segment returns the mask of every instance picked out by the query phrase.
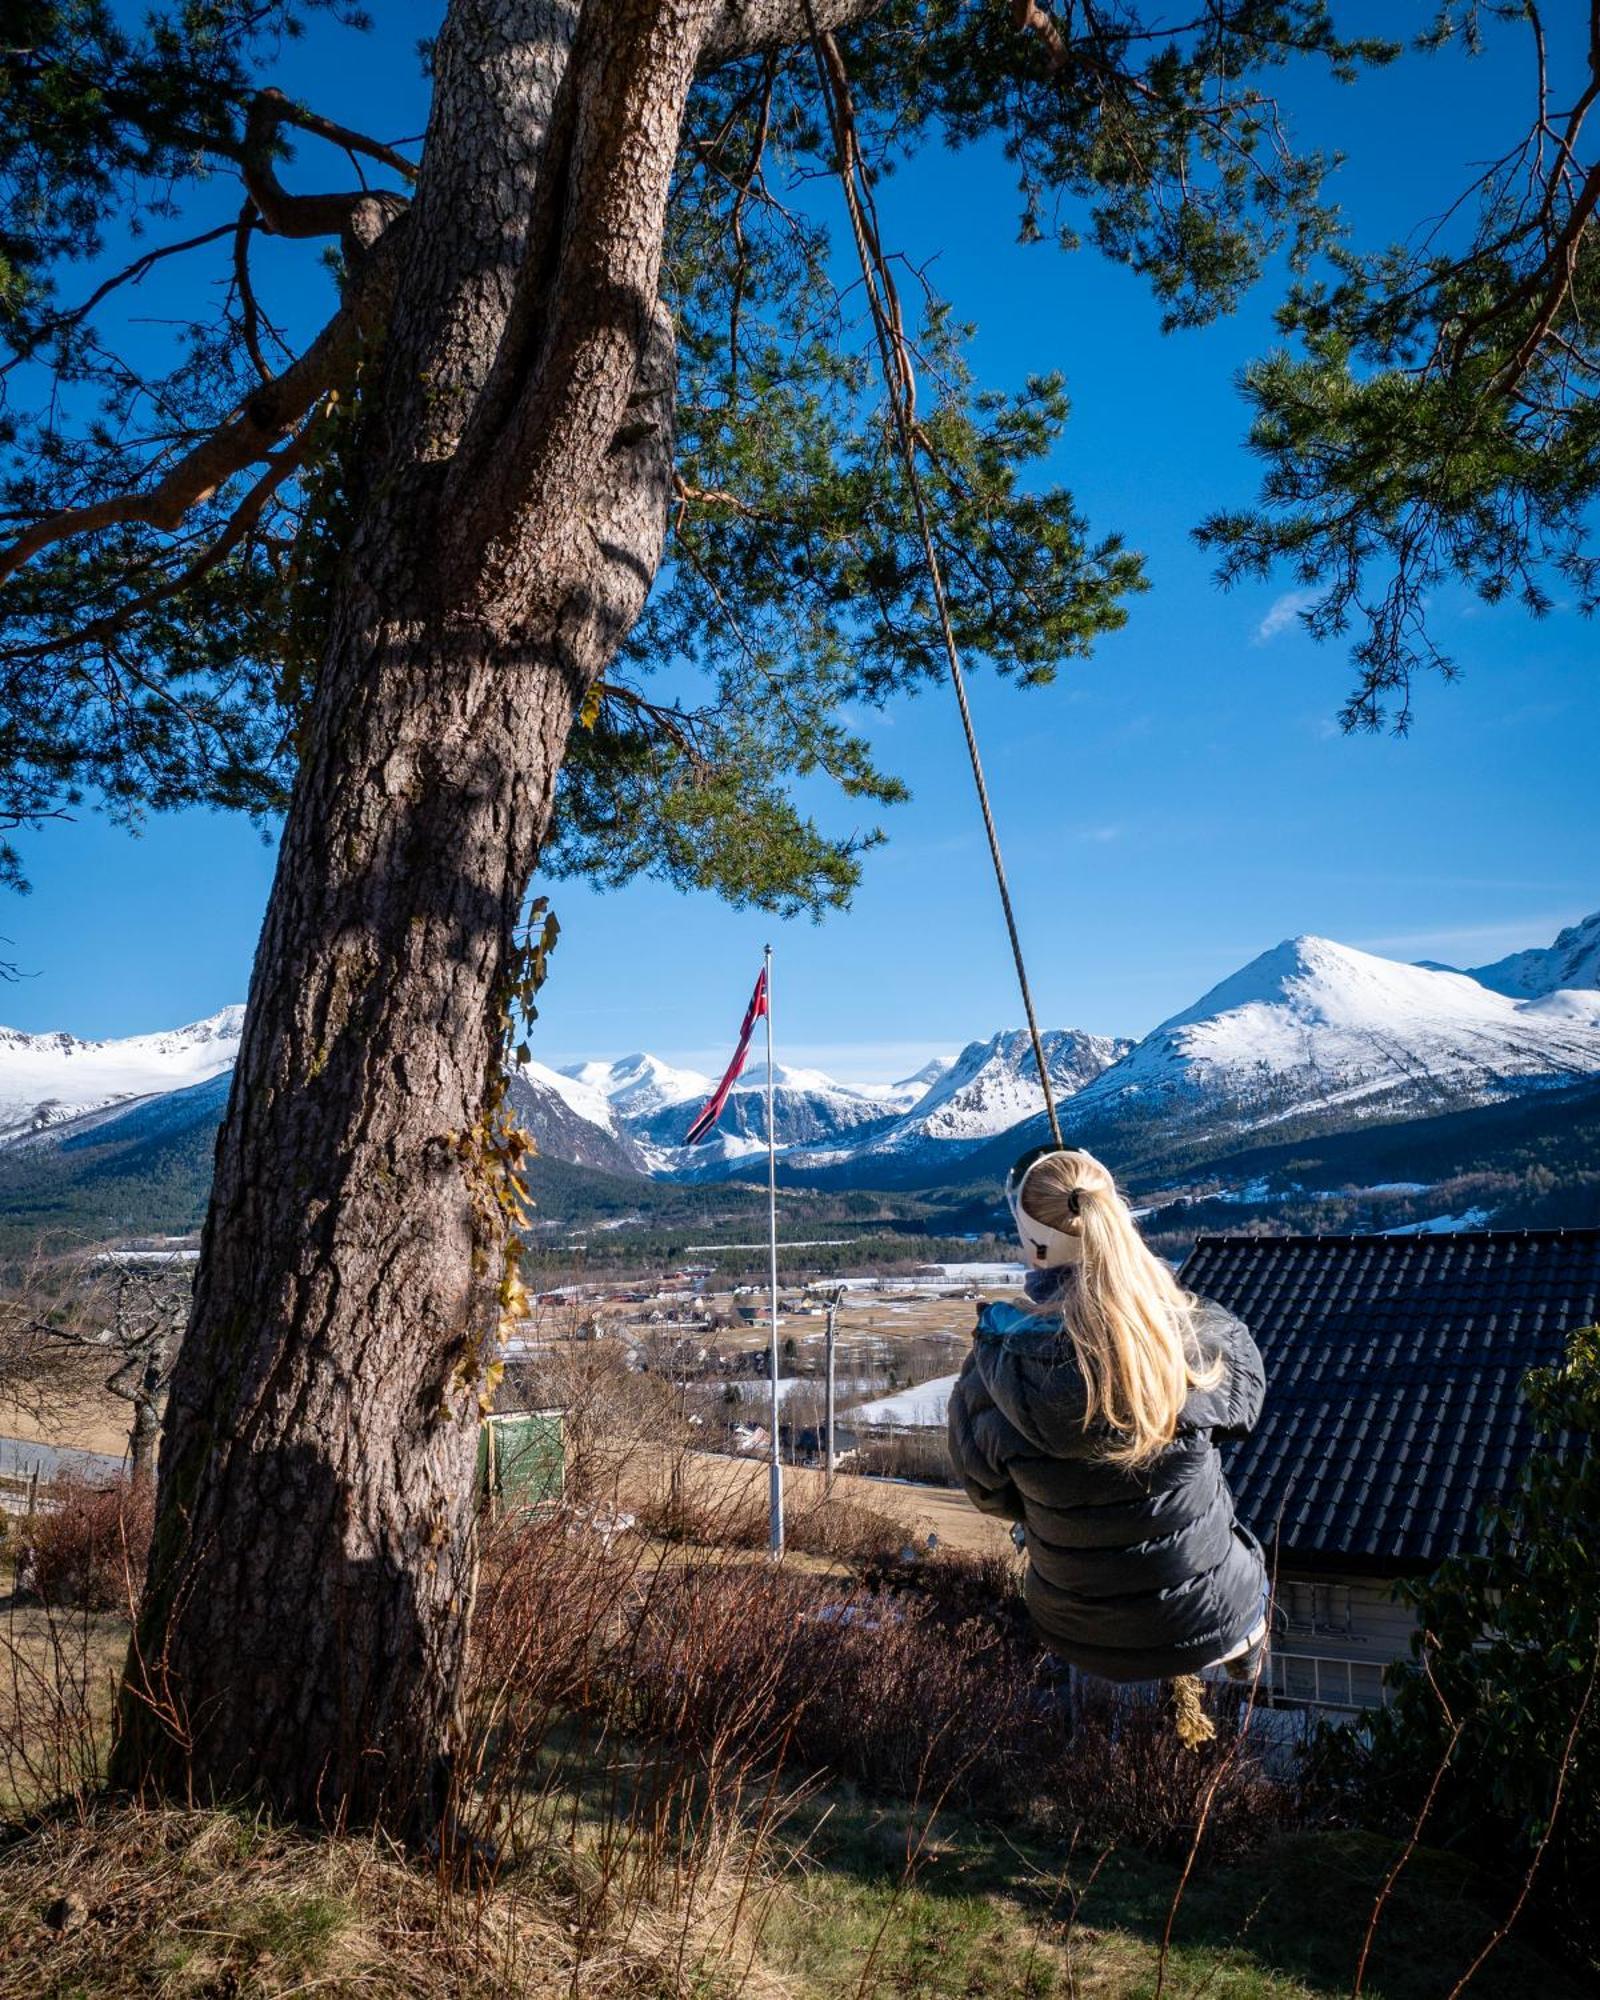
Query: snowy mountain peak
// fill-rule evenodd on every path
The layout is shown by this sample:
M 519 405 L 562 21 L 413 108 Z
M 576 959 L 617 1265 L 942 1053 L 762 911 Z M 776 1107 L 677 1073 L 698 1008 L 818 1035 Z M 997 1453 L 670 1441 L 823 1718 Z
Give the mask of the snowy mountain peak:
M 559 1074 L 583 1085 L 606 1099 L 620 1117 L 631 1119 L 645 1118 L 667 1106 L 705 1097 L 712 1089 L 712 1080 L 699 1072 L 675 1067 L 646 1052 L 636 1052 L 609 1062 L 595 1061 L 566 1066 Z
M 1565 1082 L 1600 1071 L 1600 1009 L 1516 1000 L 1485 987 L 1463 972 L 1400 963 L 1316 936 L 1300 936 L 1260 955 L 1154 1030 L 1126 1058 L 1085 1089 L 1074 1110 L 1085 1118 L 1139 1116 L 1224 1121 L 1242 1130 L 1305 1115 L 1385 1115 L 1416 1108 L 1491 1102 L 1531 1085 Z
M 0 1141 L 23 1137 L 77 1121 L 133 1099 L 185 1088 L 228 1070 L 236 1057 L 245 1010 L 242 1005 L 230 1005 L 203 1019 L 172 1030 L 115 1039 L 88 1040 L 60 1031 L 33 1034 L 0 1027 Z
M 794 1153 L 796 1165 L 841 1169 L 865 1185 L 880 1176 L 889 1182 L 924 1173 L 942 1174 L 989 1138 L 1014 1127 L 1042 1109 L 1043 1101 L 1031 1040 L 1025 1030 L 1007 1030 L 967 1045 L 953 1061 L 928 1065 L 935 1073 L 926 1091 L 896 1120 L 868 1131 L 842 1149 Z M 1075 1031 L 1051 1030 L 1040 1036 L 1056 1100 L 1068 1099 L 1127 1050 L 1129 1043 Z
M 936 1055 L 910 1076 L 899 1080 L 890 1087 L 895 1094 L 914 1092 L 918 1095 L 939 1081 L 953 1065 L 956 1058 Z
M 1473 969 L 1470 976 L 1489 989 L 1517 998 L 1532 998 L 1564 990 L 1600 988 L 1600 910 L 1560 932 L 1552 946 L 1517 952 L 1489 965 Z
M 1003 1030 L 986 1041 L 968 1044 L 906 1116 L 907 1135 L 974 1140 L 999 1132 L 1042 1108 L 1043 1100 L 1031 1038 L 1025 1029 Z M 1071 1095 L 1115 1061 L 1130 1044 L 1071 1030 L 1047 1030 L 1040 1036 L 1052 1085 L 1058 1096 Z
M 1312 934 L 1302 934 L 1264 952 L 1204 994 L 1191 1007 L 1161 1023 L 1149 1039 L 1221 1016 L 1259 1007 L 1289 1008 L 1302 1023 L 1324 1025 L 1369 1021 L 1393 1009 L 1403 1016 L 1409 1008 L 1437 1009 L 1451 992 L 1458 1010 L 1474 1013 L 1482 1003 L 1483 992 L 1467 974 L 1400 963 Z

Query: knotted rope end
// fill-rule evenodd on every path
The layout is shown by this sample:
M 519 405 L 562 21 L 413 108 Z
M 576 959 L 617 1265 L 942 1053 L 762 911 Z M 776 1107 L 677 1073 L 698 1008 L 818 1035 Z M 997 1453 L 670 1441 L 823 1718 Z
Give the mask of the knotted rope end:
M 1190 1751 L 1198 1751 L 1204 1743 L 1214 1740 L 1217 1732 L 1214 1722 L 1204 1709 L 1203 1700 L 1204 1684 L 1198 1676 L 1190 1674 L 1176 1677 L 1169 1682 L 1169 1692 L 1173 1710 L 1174 1730 L 1180 1742 Z

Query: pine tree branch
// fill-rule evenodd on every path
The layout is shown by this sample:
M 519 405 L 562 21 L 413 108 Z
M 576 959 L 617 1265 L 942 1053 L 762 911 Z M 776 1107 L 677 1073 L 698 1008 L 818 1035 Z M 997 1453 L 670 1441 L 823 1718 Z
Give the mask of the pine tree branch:
M 237 225 L 223 224 L 192 237 L 145 252 L 124 268 L 100 283 L 80 305 L 48 316 L 35 327 L 13 337 L 16 341 L 16 352 L 0 366 L 1 378 L 34 355 L 45 340 L 81 324 L 109 294 L 127 284 L 138 284 L 159 261 L 212 243 L 230 234 Z
M 397 215 L 407 207 L 407 198 L 391 191 L 365 189 L 297 196 L 282 188 L 273 160 L 278 129 L 288 124 L 381 162 L 413 181 L 418 170 L 395 150 L 301 108 L 274 87 L 257 93 L 247 115 L 239 166 L 247 189 L 269 233 L 289 238 L 337 236 L 358 249 L 370 249 Z
M 374 329 L 387 307 L 395 272 L 393 255 L 370 258 L 341 308 L 301 356 L 249 398 L 234 418 L 205 437 L 152 485 L 43 517 L 0 550 L 0 583 L 39 553 L 62 542 L 118 525 L 140 523 L 171 532 L 191 509 L 211 497 L 229 479 L 250 464 L 271 458 L 273 449 L 321 395 L 347 378 L 361 343 Z M 395 242 L 392 234 L 383 239 L 387 248 Z
M 702 72 L 754 54 L 775 53 L 808 40 L 813 30 L 824 33 L 846 30 L 877 13 L 884 0 L 816 0 L 809 12 L 804 0 L 722 0 L 702 41 L 698 67 Z
M 218 535 L 193 560 L 158 584 L 117 606 L 114 611 L 68 633 L 53 631 L 29 646 L 3 648 L 2 656 L 9 660 L 43 657 L 65 649 L 109 642 L 123 633 L 133 619 L 158 607 L 202 579 L 245 541 L 277 491 L 304 464 L 320 425 L 315 418 L 305 424 L 289 445 L 267 459 L 265 470 L 243 496 Z

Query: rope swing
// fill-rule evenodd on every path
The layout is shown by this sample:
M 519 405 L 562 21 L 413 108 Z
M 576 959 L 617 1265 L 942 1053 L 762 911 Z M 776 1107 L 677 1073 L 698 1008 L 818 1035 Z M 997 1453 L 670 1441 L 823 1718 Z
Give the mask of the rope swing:
M 884 254 L 870 179 L 856 139 L 854 112 L 847 73 L 833 36 L 820 33 L 811 0 L 805 0 L 809 32 L 864 288 L 869 307 L 906 483 L 911 499 L 990 854 L 1052 1138 L 1057 1148 L 1065 1145 L 1041 1037 L 945 587 L 930 520 L 917 454 L 916 385 L 897 292 Z M 1216 1736 L 1215 1726 L 1203 1708 L 1204 1682 L 1190 1673 L 1167 1681 L 1174 1733 L 1191 1753 Z
M 808 24 L 866 295 L 877 340 L 885 388 L 893 414 L 902 463 L 916 519 L 953 688 L 958 708 L 1052 1137 L 1058 1147 L 1064 1143 L 1010 893 L 942 573 L 934 541 L 917 456 L 916 389 L 898 296 L 883 254 L 870 182 L 855 139 L 854 115 L 847 74 L 833 38 L 819 33 L 811 0 L 806 0 Z

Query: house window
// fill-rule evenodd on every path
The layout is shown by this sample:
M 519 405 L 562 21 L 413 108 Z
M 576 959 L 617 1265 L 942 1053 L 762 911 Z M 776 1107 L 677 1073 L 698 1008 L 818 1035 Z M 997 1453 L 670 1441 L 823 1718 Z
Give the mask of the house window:
M 1279 1602 L 1285 1629 L 1290 1632 L 1348 1635 L 1352 1628 L 1350 1587 L 1343 1584 L 1315 1583 L 1308 1580 L 1292 1580 L 1279 1587 Z
M 1366 1662 L 1355 1662 L 1340 1658 L 1279 1652 L 1269 1655 L 1272 1693 L 1282 1700 L 1311 1706 L 1356 1710 L 1383 1705 L 1382 1667 Z
M 1281 1692 L 1291 1700 L 1315 1701 L 1318 1697 L 1317 1663 L 1311 1659 L 1292 1655 L 1277 1657 Z

